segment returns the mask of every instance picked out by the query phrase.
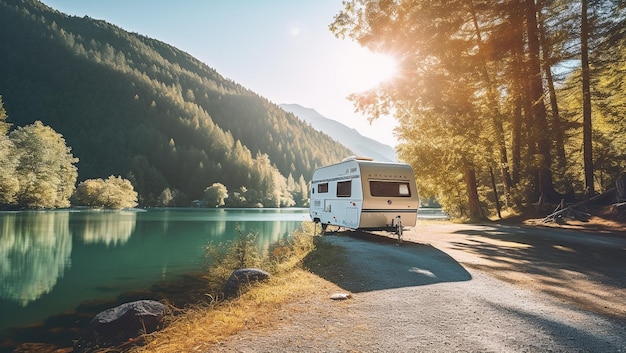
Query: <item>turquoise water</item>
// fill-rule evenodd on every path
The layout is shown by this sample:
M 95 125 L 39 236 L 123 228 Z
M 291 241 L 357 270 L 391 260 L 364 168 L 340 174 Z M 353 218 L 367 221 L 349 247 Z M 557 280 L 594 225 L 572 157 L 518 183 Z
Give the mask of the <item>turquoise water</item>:
M 39 322 L 53 315 L 74 310 L 81 302 L 116 298 L 122 292 L 147 289 L 156 282 L 173 279 L 183 274 L 204 269 L 203 247 L 211 242 L 215 244 L 231 240 L 237 236 L 236 225 L 245 233 L 258 230 L 257 245 L 263 252 L 279 241 L 284 239 L 304 221 L 309 220 L 308 209 L 150 209 L 146 210 L 122 211 L 69 210 L 33 212 L 0 212 L 0 333 L 9 327 L 24 326 Z

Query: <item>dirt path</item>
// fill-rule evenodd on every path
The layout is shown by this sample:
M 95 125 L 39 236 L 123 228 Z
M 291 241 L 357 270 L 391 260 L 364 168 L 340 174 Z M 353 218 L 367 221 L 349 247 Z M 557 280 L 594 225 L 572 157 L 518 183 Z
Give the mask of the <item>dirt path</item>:
M 313 276 L 311 281 L 318 281 L 317 292 L 306 298 L 300 298 L 281 308 L 271 329 L 246 331 L 212 350 L 219 352 L 516 352 L 524 351 L 585 352 L 626 352 L 626 283 L 626 239 L 619 234 L 588 235 L 551 229 L 493 225 L 473 226 L 437 222 L 421 224 L 413 231 L 405 233 L 404 246 L 396 246 L 394 240 L 386 237 L 351 233 L 325 237 L 323 241 L 345 248 L 345 262 L 333 272 L 321 274 L 326 280 Z M 328 296 L 336 292 L 352 293 L 352 298 L 344 301 L 331 301 Z
M 445 222 L 431 222 L 422 224 L 414 232 L 409 232 L 407 238 L 412 241 L 430 244 L 445 252 L 466 267 L 484 271 L 494 277 L 519 286 L 548 294 L 588 310 L 624 319 L 626 314 L 626 232 L 607 231 L 599 232 L 590 232 L 561 228 L 512 225 L 461 225 Z

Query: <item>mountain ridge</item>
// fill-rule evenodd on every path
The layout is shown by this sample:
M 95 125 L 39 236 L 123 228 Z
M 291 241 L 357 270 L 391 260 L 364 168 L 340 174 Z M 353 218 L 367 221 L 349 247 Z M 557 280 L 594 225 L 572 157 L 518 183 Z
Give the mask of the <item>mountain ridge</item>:
M 396 153 L 392 147 L 382 143 L 372 138 L 361 135 L 357 130 L 330 118 L 325 117 L 314 109 L 294 103 L 282 103 L 278 105 L 283 109 L 295 115 L 301 120 L 310 124 L 313 128 L 326 134 L 335 140 L 348 148 L 358 155 L 370 157 L 376 160 L 392 162 L 397 161 Z

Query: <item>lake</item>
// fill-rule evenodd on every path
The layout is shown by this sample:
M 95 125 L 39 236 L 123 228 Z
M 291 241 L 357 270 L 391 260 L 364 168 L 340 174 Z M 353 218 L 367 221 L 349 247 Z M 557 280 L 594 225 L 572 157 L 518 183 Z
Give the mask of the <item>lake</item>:
M 76 318 L 87 322 L 99 311 L 110 307 L 113 302 L 136 295 L 143 297 L 153 286 L 171 283 L 185 299 L 190 294 L 186 286 L 180 287 L 181 279 L 189 279 L 188 274 L 200 272 L 205 269 L 204 247 L 210 243 L 217 244 L 228 242 L 238 236 L 237 225 L 244 234 L 257 231 L 256 245 L 263 252 L 285 239 L 305 221 L 310 221 L 308 209 L 172 209 L 164 208 L 132 211 L 76 210 L 0 212 L 0 353 L 20 342 L 69 342 L 77 337 L 75 332 L 61 332 L 58 328 L 76 325 Z M 439 209 L 419 208 L 418 219 L 446 219 L 447 215 Z M 95 311 L 99 305 L 110 305 Z
M 281 240 L 285 239 L 306 220 L 310 220 L 307 209 L 187 209 L 156 209 L 124 211 L 72 210 L 20 212 L 0 212 L 0 336 L 10 327 L 32 325 L 59 313 L 70 312 L 86 301 L 115 299 L 120 293 L 144 290 L 157 282 L 173 280 L 185 274 L 202 270 L 205 264 L 203 247 L 211 242 L 217 244 L 234 239 L 238 235 L 236 228 L 237 224 L 245 234 L 257 230 L 256 244 L 263 252 Z

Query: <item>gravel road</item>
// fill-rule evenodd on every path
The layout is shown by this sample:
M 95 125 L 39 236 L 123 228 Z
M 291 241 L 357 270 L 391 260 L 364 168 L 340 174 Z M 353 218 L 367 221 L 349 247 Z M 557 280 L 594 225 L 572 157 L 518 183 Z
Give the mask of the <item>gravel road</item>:
M 271 330 L 248 330 L 215 348 L 219 352 L 626 352 L 626 237 L 607 235 L 580 236 L 573 233 L 518 227 L 456 225 L 449 223 L 423 225 L 405 234 L 405 243 L 400 247 L 390 238 L 353 232 L 325 236 L 323 241 L 345 248 L 345 263 L 331 275 L 325 274 L 326 280 L 310 298 L 301 299 L 280 309 Z M 344 301 L 332 301 L 328 297 L 336 291 L 351 293 L 352 297 Z

